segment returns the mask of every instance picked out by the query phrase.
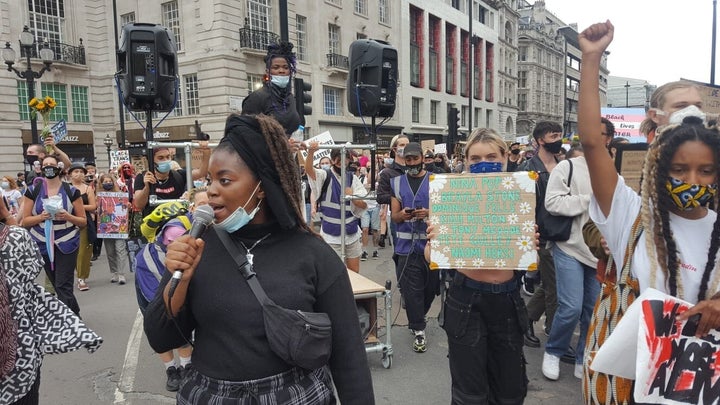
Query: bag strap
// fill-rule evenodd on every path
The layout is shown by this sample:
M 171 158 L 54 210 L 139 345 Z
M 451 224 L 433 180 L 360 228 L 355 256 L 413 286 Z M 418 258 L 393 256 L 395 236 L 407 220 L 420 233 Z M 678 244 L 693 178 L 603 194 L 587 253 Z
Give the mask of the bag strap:
M 634 222 L 631 229 L 630 239 L 624 255 L 623 266 L 617 279 L 620 284 L 626 284 L 631 273 L 630 269 L 632 261 L 632 256 L 639 240 L 640 235 L 642 234 L 643 228 L 641 221 L 641 214 L 639 213 Z M 612 266 L 616 267 L 616 265 L 613 261 Z M 611 259 L 612 255 L 610 255 Z
M 573 172 L 573 164 L 571 160 L 569 159 L 568 158 L 569 168 L 568 183 L 568 188 L 570 188 Z
M 247 258 L 247 256 L 242 254 L 239 247 L 231 240 L 228 233 L 214 226 L 213 228 L 226 249 L 238 266 L 238 269 L 241 273 L 248 283 L 253 293 L 261 304 L 264 306 L 270 304 L 274 305 L 274 303 L 267 295 L 257 279 L 256 274 Z

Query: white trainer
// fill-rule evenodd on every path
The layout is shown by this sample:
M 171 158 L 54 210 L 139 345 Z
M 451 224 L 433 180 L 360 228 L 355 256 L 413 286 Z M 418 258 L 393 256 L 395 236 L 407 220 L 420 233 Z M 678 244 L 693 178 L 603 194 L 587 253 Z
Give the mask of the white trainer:
M 579 379 L 582 380 L 584 376 L 584 371 L 583 364 L 575 364 L 574 371 L 574 376 Z
M 560 357 L 552 355 L 546 352 L 545 352 L 543 357 L 542 370 L 543 375 L 548 379 L 553 381 L 558 380 L 559 376 L 559 367 Z

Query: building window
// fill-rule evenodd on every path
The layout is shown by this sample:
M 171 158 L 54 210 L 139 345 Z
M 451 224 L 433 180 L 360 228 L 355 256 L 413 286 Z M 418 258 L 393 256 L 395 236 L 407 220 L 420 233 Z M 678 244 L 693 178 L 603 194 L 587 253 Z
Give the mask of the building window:
M 411 112 L 411 118 L 413 123 L 419 123 L 420 121 L 419 114 L 420 116 L 420 106 L 421 100 L 422 99 L 413 97 L 412 99 Z
M 183 95 L 182 97 L 183 92 L 182 83 L 178 82 L 178 88 L 176 92 L 175 108 L 168 114 L 168 117 L 183 116 Z
M 328 35 L 329 53 L 334 54 L 341 54 L 341 48 L 340 27 L 333 24 L 328 24 Z
M 296 44 L 297 60 L 306 60 L 307 44 L 307 18 L 301 15 L 296 15 L 296 31 L 297 39 Z
M 461 10 L 460 0 L 451 0 L 451 3 L 452 7 L 458 10 Z
M 67 122 L 68 116 L 68 102 L 66 84 L 46 83 L 41 83 L 41 94 L 36 93 L 36 97 L 44 96 L 43 97 L 49 96 L 55 99 L 57 106 L 52 111 L 50 117 L 50 121 L 56 122 L 65 119 Z
M 182 44 L 181 27 L 178 3 L 176 0 L 174 1 L 166 2 L 161 5 L 162 21 L 162 25 L 169 29 L 175 37 L 176 46 L 178 51 L 182 50 Z
M 355 5 L 354 9 L 355 13 L 365 16 L 367 15 L 368 11 L 368 7 L 367 0 L 355 0 Z
M 200 115 L 199 102 L 199 95 L 197 74 L 190 74 L 184 76 L 185 92 L 185 100 L 187 107 L 187 115 Z
M 390 11 L 389 2 L 392 0 L 379 0 L 379 22 L 385 24 L 390 24 Z
M 522 46 L 518 48 L 519 56 L 520 57 L 518 57 L 520 61 L 527 61 L 528 51 L 528 47 L 524 46 Z
M 480 117 L 482 113 L 482 109 L 480 108 L 475 108 L 474 111 L 475 111 L 473 117 L 474 124 L 474 128 L 476 128 L 480 127 Z
M 431 101 L 430 112 L 430 123 L 433 124 L 437 124 L 437 114 L 440 103 L 439 101 L 433 100 Z
M 440 62 L 439 53 L 441 52 L 440 47 L 441 34 L 440 29 L 440 20 L 433 16 L 429 16 L 429 38 L 428 42 L 429 48 L 429 89 L 439 91 L 440 89 L 440 79 L 439 74 L 441 66 Z
M 445 42 L 445 48 L 446 52 L 445 65 L 446 92 L 449 94 L 455 94 L 455 80 L 454 80 L 456 71 L 455 62 L 455 52 L 456 48 L 455 41 L 456 30 L 455 26 L 446 23 Z
M 410 11 L 410 85 L 417 87 L 422 87 L 422 70 L 423 60 L 422 56 L 423 28 L 423 12 L 420 10 L 411 6 Z
M 248 0 L 248 13 L 250 28 L 253 29 L 263 31 L 273 32 L 272 17 L 271 0 Z
M 341 89 L 325 86 L 323 87 L 324 105 L 324 114 L 327 115 L 339 116 L 342 115 L 343 108 L 342 103 L 342 91 Z
M 518 74 L 519 82 L 518 87 L 521 88 L 526 88 L 527 86 L 527 71 L 519 71 Z
M 124 14 L 120 16 L 121 18 L 121 27 L 135 22 L 136 21 L 135 12 L 129 12 L 131 13 Z
M 247 74 L 248 95 L 254 91 L 259 90 L 263 85 L 263 75 L 251 74 Z
M 90 122 L 88 96 L 88 88 L 84 86 L 80 86 L 72 85 L 71 88 L 72 110 L 73 114 L 73 122 L 79 122 L 86 123 Z
M 29 25 L 36 38 L 41 39 L 48 42 L 50 48 L 54 51 L 56 56 L 62 56 L 62 50 L 60 45 L 63 41 L 63 33 L 65 16 L 64 13 L 64 0 L 28 0 L 29 16 Z M 41 41 L 37 41 L 39 46 Z
M 20 121 L 30 121 L 29 112 L 29 108 L 28 103 L 29 103 L 27 83 L 26 81 L 17 81 L 17 88 L 18 102 L 20 117 Z M 34 88 L 37 89 L 37 87 Z

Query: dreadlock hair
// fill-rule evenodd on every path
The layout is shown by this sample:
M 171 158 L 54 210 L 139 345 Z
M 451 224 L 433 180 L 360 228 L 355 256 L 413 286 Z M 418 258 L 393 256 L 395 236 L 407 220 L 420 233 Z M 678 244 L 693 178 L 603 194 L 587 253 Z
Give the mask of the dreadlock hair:
M 669 82 L 657 88 L 653 93 L 649 101 L 649 107 L 662 110 L 665 104 L 666 95 L 673 90 L 696 87 L 699 85 L 689 81 L 681 80 L 679 81 Z M 652 131 L 657 129 L 657 125 L 651 118 L 647 117 L 641 122 L 639 130 L 643 134 L 647 136 Z
M 647 253 L 651 261 L 655 259 L 666 278 L 671 295 L 678 296 L 678 272 L 679 266 L 677 245 L 670 228 L 669 212 L 673 209 L 674 204 L 666 185 L 670 178 L 670 165 L 673 157 L 680 146 L 689 141 L 700 141 L 711 149 L 715 155 L 716 179 L 720 179 L 720 135 L 716 129 L 707 128 L 702 124 L 702 120 L 696 117 L 686 117 L 681 125 L 670 125 L 660 129 L 649 149 L 645 159 L 642 176 L 641 193 L 641 218 L 645 233 Z M 710 238 L 711 242 L 708 252 L 708 259 L 703 273 L 697 301 L 705 300 L 710 276 L 714 268 L 720 243 L 720 215 L 715 222 Z M 713 207 L 718 207 L 718 194 L 711 203 Z
M 285 59 L 290 67 L 291 72 L 291 76 L 295 76 L 296 72 L 296 54 L 292 51 L 294 46 L 292 43 L 284 41 L 280 41 L 282 42 L 269 44 L 267 48 L 267 53 L 264 59 L 267 69 L 269 70 L 272 63 L 272 59 L 279 57 L 281 57 Z

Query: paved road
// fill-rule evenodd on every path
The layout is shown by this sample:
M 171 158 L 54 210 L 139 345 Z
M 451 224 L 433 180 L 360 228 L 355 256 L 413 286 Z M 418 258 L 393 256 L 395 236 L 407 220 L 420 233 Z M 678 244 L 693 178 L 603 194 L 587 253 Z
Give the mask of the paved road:
M 137 308 L 132 274 L 128 279 L 128 284 L 123 286 L 111 284 L 106 257 L 102 255 L 99 260 L 94 262 L 89 280 L 90 291 L 76 293 L 81 307 L 81 315 L 88 325 L 104 337 L 105 342 L 99 351 L 93 354 L 82 351 L 47 357 L 42 367 L 41 404 L 75 405 L 82 404 L 153 404 L 174 403 L 174 395 L 164 390 L 165 380 L 164 367 L 150 348 L 142 331 L 142 321 Z M 428 351 L 422 354 L 414 353 L 411 348 L 412 337 L 406 326 L 404 311 L 399 311 L 398 294 L 394 294 L 392 316 L 394 323 L 391 335 L 394 353 L 392 368 L 384 369 L 380 353 L 368 353 L 374 384 L 375 396 L 377 404 L 450 404 L 450 379 L 446 356 L 447 344 L 444 331 L 438 327 L 436 318 L 439 308 L 438 300 L 430 311 L 427 331 Z M 526 404 L 580 404 L 582 400 L 580 381 L 574 378 L 572 365 L 561 363 L 561 376 L 558 382 L 547 381 L 541 374 L 542 349 L 525 348 L 530 384 Z M 395 280 L 389 248 L 380 250 L 380 258 L 361 262 L 361 274 L 383 285 L 386 279 Z M 385 319 L 379 319 L 381 336 L 385 333 Z M 378 306 L 380 316 L 385 315 L 381 299 Z M 540 333 L 541 340 L 546 337 Z

